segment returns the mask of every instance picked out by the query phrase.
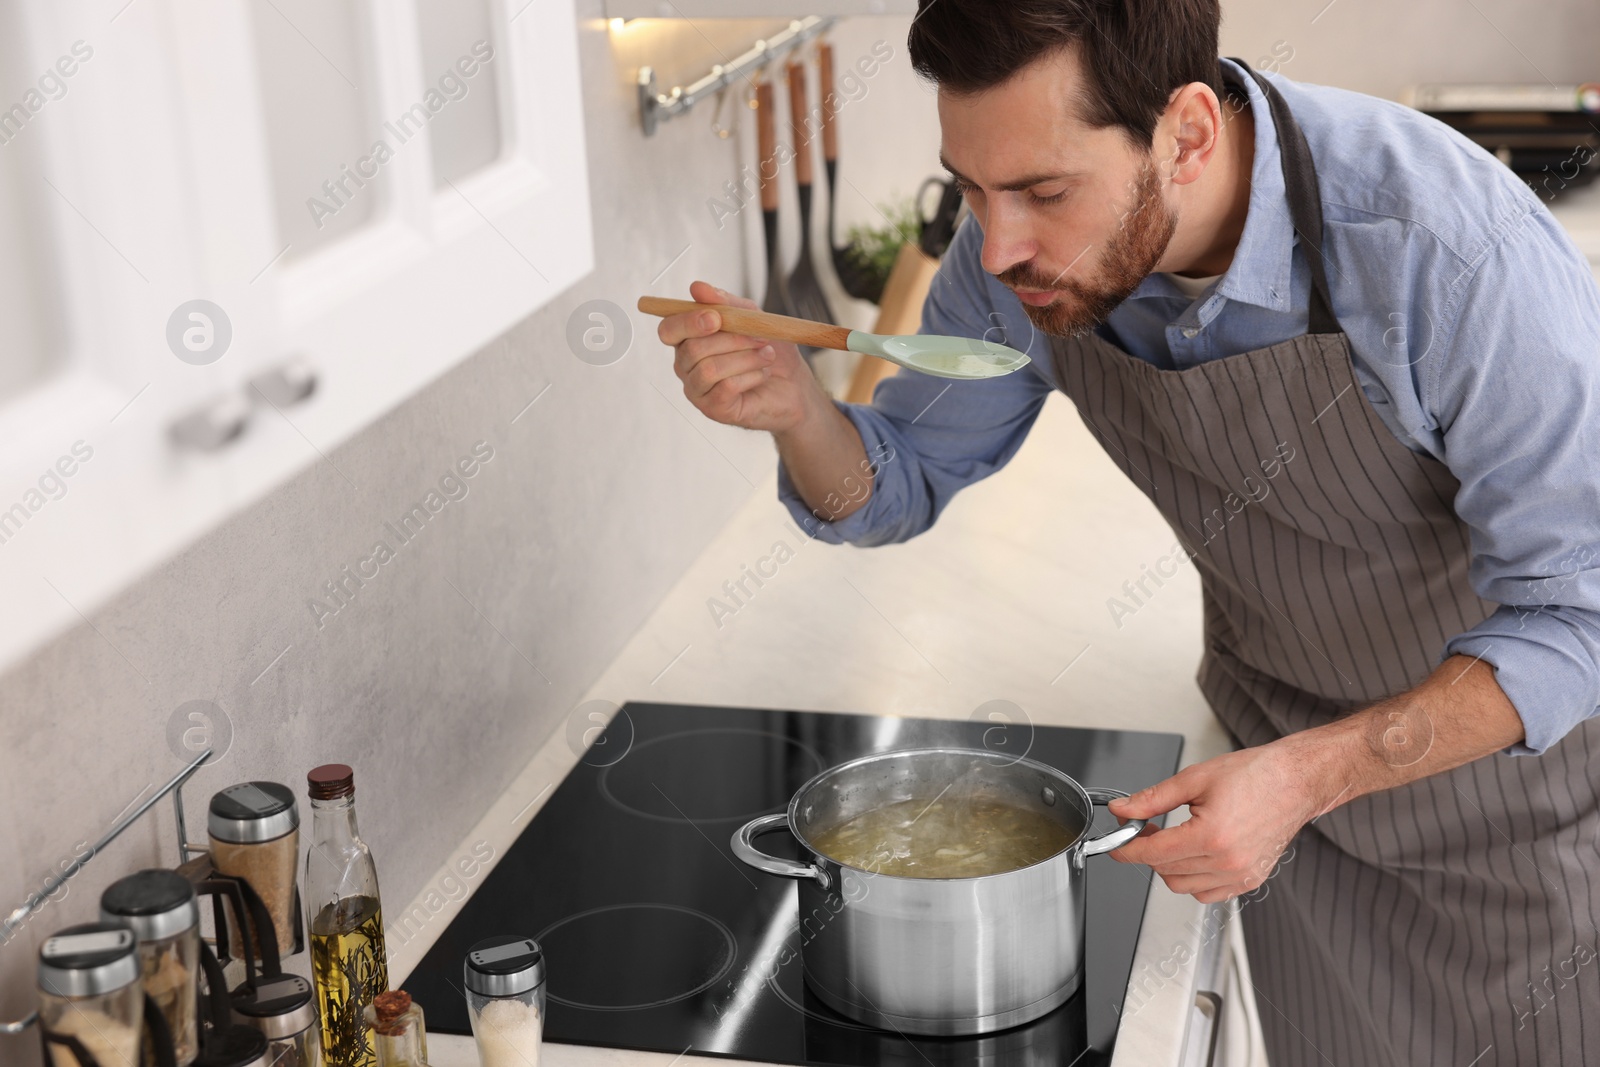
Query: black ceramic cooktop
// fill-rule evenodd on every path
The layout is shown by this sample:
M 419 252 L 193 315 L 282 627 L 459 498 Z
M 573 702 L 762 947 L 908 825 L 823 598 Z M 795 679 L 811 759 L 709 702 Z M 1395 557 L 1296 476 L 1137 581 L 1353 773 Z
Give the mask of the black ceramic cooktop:
M 870 752 L 935 745 L 963 745 L 1028 756 L 1058 768 L 1085 785 L 1137 790 L 1175 772 L 1183 739 L 1169 734 L 766 710 L 629 703 L 590 748 L 404 983 L 436 1032 L 470 1033 L 461 981 L 464 955 L 473 943 L 496 934 L 533 935 L 546 951 L 549 1003 L 545 1037 L 549 1041 L 804 1065 L 1107 1064 L 1147 897 L 1149 870 L 1096 856 L 1088 861 L 1086 969 L 1083 990 L 1049 1016 L 1010 1030 L 974 1038 L 910 1038 L 858 1024 L 831 1011 L 811 996 L 802 979 L 795 882 L 753 870 L 732 857 L 728 838 L 744 821 L 783 809 L 800 784 L 827 767 Z M 762 837 L 763 849 L 800 858 L 799 845 L 784 833 Z M 1101 809 L 1096 828 L 1110 829 L 1116 821 Z

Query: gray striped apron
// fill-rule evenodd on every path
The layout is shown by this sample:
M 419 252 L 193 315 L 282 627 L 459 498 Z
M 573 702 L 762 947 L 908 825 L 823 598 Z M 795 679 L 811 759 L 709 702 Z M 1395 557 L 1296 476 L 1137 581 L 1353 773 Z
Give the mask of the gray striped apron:
M 1323 723 L 1424 681 L 1449 638 L 1476 625 L 1495 609 L 1469 587 L 1469 532 L 1451 508 L 1458 483 L 1445 466 L 1402 445 L 1374 411 L 1354 378 L 1348 342 L 1332 312 L 1320 249 L 1321 209 L 1310 151 L 1281 94 L 1257 75 L 1277 127 L 1291 212 L 1313 282 L 1308 335 L 1182 370 L 1161 370 L 1097 336 L 1052 341 L 1054 366 L 1038 368 L 1072 399 L 1096 439 L 1160 509 L 1202 577 L 1205 650 L 1197 681 L 1238 745 L 1258 745 Z M 1492 756 L 1401 788 L 1346 802 L 1301 831 L 1265 886 L 1240 901 L 1258 1003 L 1272 1067 L 1600 1064 L 1600 720 L 1591 719 L 1540 757 Z

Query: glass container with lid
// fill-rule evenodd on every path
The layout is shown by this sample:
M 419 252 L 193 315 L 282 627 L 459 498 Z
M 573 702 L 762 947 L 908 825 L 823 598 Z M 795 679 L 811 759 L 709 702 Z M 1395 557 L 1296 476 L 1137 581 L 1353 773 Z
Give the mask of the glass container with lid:
M 37 977 L 40 1003 L 39 1022 L 46 1039 L 46 1061 L 52 1067 L 139 1067 L 144 999 L 135 934 L 127 926 L 111 923 L 92 923 L 65 928 L 41 945 Z
M 295 794 L 287 787 L 276 782 L 245 782 L 220 791 L 211 798 L 207 817 L 212 865 L 219 873 L 244 879 L 264 902 L 276 930 L 278 950 L 285 955 L 296 951 L 299 922 L 295 910 L 299 815 Z
M 254 988 L 247 985 L 236 989 L 231 996 L 233 1017 L 236 1023 L 248 1025 L 260 1031 L 269 1040 L 272 1067 L 322 1067 L 321 1039 L 311 982 L 297 975 L 280 975 L 261 979 Z
M 477 943 L 467 954 L 464 966 L 464 979 L 471 1026 L 477 1044 L 482 1067 L 537 1067 L 546 1005 L 545 965 L 540 947 L 533 939 L 516 935 L 501 935 Z
M 372 1032 L 378 1067 L 427 1067 L 426 1035 L 423 1011 L 404 990 L 395 990 L 378 994 L 364 1010 L 364 1023 Z
M 135 934 L 143 987 L 165 1019 L 171 1035 L 175 1062 L 180 1067 L 187 1067 L 198 1055 L 196 984 L 199 967 L 199 913 L 194 886 L 183 876 L 172 870 L 149 869 L 121 879 L 106 889 L 100 903 L 102 921 L 126 926 Z M 152 1035 L 146 1034 L 147 1046 Z

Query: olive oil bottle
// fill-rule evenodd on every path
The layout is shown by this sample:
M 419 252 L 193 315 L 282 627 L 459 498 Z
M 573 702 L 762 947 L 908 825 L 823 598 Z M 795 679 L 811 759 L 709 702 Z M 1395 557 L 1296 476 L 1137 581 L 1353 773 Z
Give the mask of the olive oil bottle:
M 324 1058 L 328 1067 L 377 1067 L 377 1057 L 363 1013 L 374 997 L 388 990 L 387 961 L 377 875 L 369 847 L 359 838 L 353 804 L 353 772 L 347 765 L 331 764 L 316 768 L 307 777 L 313 817 L 312 836 L 307 858 L 305 886 L 313 979 L 321 1026 Z

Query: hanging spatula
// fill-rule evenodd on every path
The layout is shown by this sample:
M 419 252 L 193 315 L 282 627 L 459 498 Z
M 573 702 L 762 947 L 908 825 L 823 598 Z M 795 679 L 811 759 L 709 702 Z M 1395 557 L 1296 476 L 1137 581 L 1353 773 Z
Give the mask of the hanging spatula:
M 758 135 L 758 173 L 767 266 L 766 290 L 761 303 L 762 309 L 775 314 L 788 314 L 791 309 L 779 253 L 778 230 L 778 214 L 779 188 L 777 182 L 778 162 L 776 158 L 776 142 L 773 86 L 763 76 L 756 86 L 756 104 Z
M 794 270 L 788 278 L 789 314 L 816 322 L 834 323 L 836 319 L 821 287 L 813 261 L 811 226 L 812 221 L 813 159 L 815 151 L 809 119 L 809 105 L 805 65 L 798 61 L 787 64 L 793 148 L 796 158 L 795 170 L 801 239 L 799 256 Z
M 839 154 L 836 107 L 830 100 L 834 95 L 833 51 L 831 44 L 824 42 L 819 45 L 819 76 L 823 101 L 821 123 L 828 193 L 827 226 L 828 244 L 835 272 L 844 291 L 852 297 L 878 303 L 884 296 L 885 278 L 865 265 L 855 243 L 842 246 L 834 244 Z
M 908 369 L 943 378 L 971 380 L 995 377 L 1021 370 L 1031 361 L 1028 355 L 995 342 L 973 338 L 918 334 L 901 336 L 871 334 L 839 326 L 730 306 L 646 296 L 640 298 L 637 305 L 640 312 L 660 317 L 686 312 L 713 311 L 719 314 L 723 330 L 762 339 L 790 341 L 798 345 L 857 352 L 878 357 Z

